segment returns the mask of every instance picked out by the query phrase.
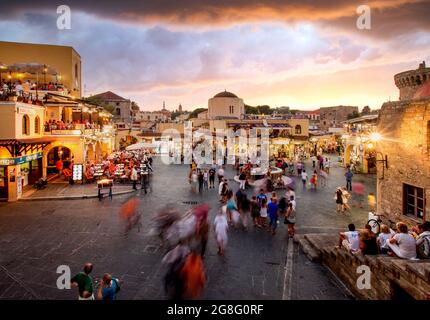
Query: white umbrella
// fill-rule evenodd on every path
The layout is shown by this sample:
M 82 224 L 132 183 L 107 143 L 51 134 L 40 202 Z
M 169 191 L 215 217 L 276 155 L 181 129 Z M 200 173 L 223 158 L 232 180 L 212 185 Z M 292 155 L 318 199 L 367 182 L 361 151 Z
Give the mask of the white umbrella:
M 156 145 L 155 145 L 151 143 L 146 143 L 140 142 L 142 143 L 137 143 L 129 146 L 127 147 L 126 148 L 127 151 L 141 150 L 144 149 L 151 149 L 156 148 Z
M 292 179 L 286 176 L 282 176 L 282 178 L 284 185 L 290 185 L 293 181 Z

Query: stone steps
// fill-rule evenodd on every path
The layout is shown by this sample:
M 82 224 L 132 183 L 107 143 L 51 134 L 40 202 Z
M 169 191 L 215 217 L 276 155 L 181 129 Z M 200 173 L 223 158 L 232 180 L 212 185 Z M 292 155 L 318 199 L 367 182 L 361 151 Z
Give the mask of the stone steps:
M 338 237 L 337 233 L 315 233 L 313 234 L 302 234 L 296 235 L 294 240 L 298 243 L 302 250 L 311 261 L 322 263 L 332 271 L 348 288 L 352 293 L 360 299 L 391 299 L 394 293 L 393 288 L 393 284 L 399 286 L 415 299 L 430 299 L 430 295 L 428 293 L 430 289 L 430 260 L 405 260 L 384 255 L 372 255 L 364 256 L 360 254 L 356 255 L 345 250 L 336 248 Z M 372 273 L 372 290 L 358 290 L 356 286 L 357 276 L 357 268 L 363 265 L 369 266 Z
M 318 252 L 306 238 L 302 236 L 297 235 L 294 237 L 294 241 L 299 244 L 299 246 L 303 252 L 307 257 L 310 261 L 317 262 L 321 262 L 321 259 L 320 252 Z

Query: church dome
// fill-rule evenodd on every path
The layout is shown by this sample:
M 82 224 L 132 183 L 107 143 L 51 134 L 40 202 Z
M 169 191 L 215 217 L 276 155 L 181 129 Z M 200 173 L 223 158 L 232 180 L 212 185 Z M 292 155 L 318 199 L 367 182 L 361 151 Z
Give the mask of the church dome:
M 227 91 L 223 91 L 225 92 L 221 92 L 215 95 L 214 98 L 238 98 L 235 94 Z

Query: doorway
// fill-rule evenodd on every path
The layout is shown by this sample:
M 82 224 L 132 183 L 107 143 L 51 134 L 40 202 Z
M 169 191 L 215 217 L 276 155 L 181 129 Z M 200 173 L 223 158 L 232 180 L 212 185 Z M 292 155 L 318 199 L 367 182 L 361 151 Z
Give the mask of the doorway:
M 8 198 L 8 175 L 7 173 L 8 171 L 6 166 L 0 166 L 0 200 L 4 201 L 5 199 L 7 202 Z
M 63 163 L 63 168 L 69 167 L 72 159 L 72 154 L 70 149 L 66 147 L 58 146 L 60 147 L 55 147 L 49 151 L 48 155 L 47 156 L 47 174 L 54 174 L 59 173 L 57 169 L 57 162 L 61 160 Z

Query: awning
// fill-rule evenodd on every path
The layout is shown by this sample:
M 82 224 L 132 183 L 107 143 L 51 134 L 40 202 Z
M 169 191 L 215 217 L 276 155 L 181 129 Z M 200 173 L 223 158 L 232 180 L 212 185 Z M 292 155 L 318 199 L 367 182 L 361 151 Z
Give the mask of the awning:
M 52 142 L 56 140 L 54 137 L 41 137 L 43 138 L 21 139 L 4 139 L 0 140 L 0 146 L 4 147 L 8 150 L 12 157 L 20 157 L 23 152 L 27 153 L 28 151 L 32 152 L 41 150 Z

